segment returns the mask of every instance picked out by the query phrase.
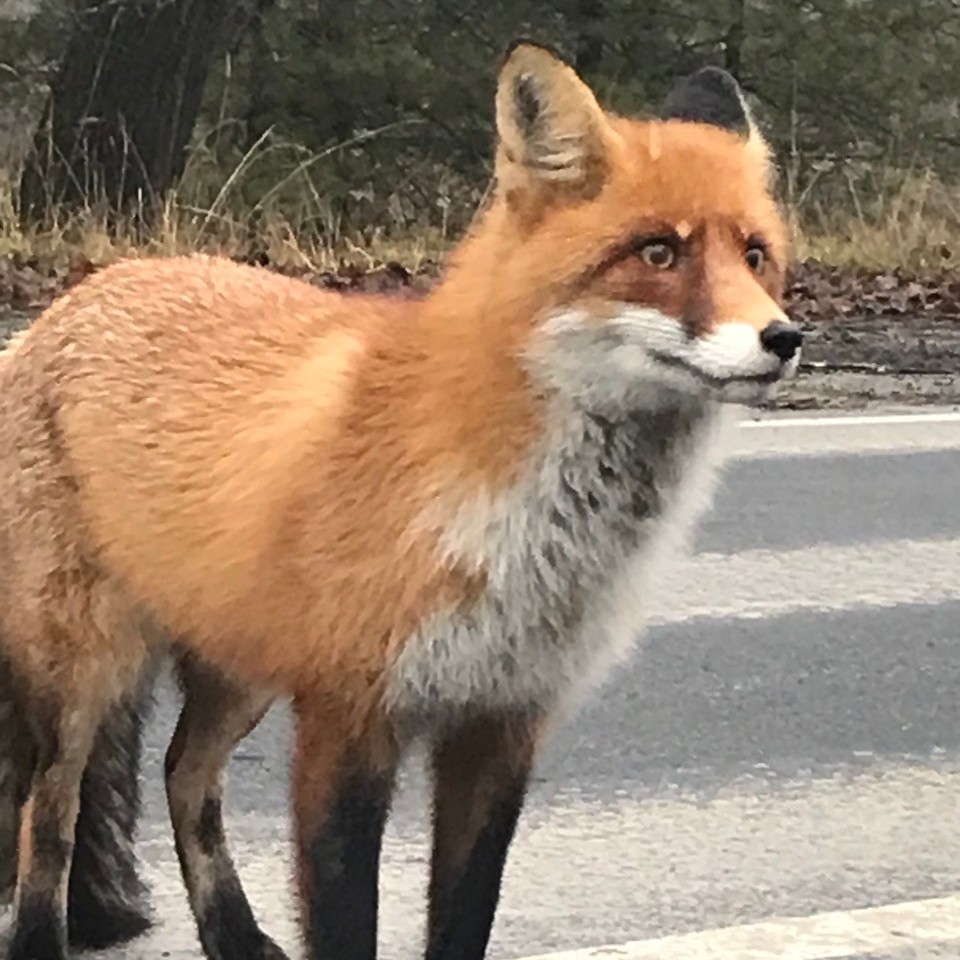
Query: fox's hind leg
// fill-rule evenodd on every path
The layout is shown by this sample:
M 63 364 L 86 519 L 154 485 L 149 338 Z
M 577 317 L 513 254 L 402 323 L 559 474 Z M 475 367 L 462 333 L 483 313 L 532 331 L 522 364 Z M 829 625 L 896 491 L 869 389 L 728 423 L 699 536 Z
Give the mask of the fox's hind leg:
M 20 826 L 20 812 L 27 799 L 35 761 L 32 731 L 26 721 L 9 660 L 0 651 L 0 730 L 4 731 L 0 737 L 0 906 L 12 902 L 17 879 L 18 837 Z
M 29 797 L 21 812 L 13 933 L 8 952 L 9 960 L 60 960 L 67 955 L 67 895 L 82 777 L 100 719 L 100 702 L 77 698 L 74 691 L 64 691 L 62 695 L 44 695 L 30 702 L 30 719 L 37 750 Z
M 61 960 L 67 954 L 67 902 L 83 776 L 101 725 L 113 707 L 131 693 L 141 677 L 146 657 L 146 644 L 137 629 L 126 597 L 75 551 L 68 550 L 34 558 L 13 568 L 18 577 L 3 590 L 4 644 L 13 665 L 22 718 L 31 731 L 33 768 L 28 799 L 21 812 L 13 929 L 8 950 L 8 960 Z M 41 546 L 64 544 L 65 536 L 38 539 Z
M 426 959 L 431 960 L 481 960 L 485 954 L 498 902 L 505 861 L 523 805 L 536 747 L 536 724 L 527 717 L 478 717 L 447 733 L 434 749 L 434 835 L 430 882 Z
M 272 702 L 272 696 L 245 688 L 186 653 L 180 659 L 180 676 L 185 700 L 183 710 L 166 758 L 166 786 L 178 857 L 204 953 L 213 960 L 285 960 L 285 953 L 259 928 L 228 851 L 223 827 L 221 806 L 224 769 L 236 744 L 256 726 Z
M 139 877 L 134 845 L 140 798 L 139 772 L 142 725 L 149 697 L 151 676 L 139 689 L 109 709 L 99 729 L 83 775 L 67 894 L 68 940 L 73 947 L 100 949 L 121 944 L 146 931 L 150 927 L 145 888 Z M 10 661 L 0 654 L 0 802 L 0 905 L 12 901 L 17 881 L 20 814 L 30 792 L 32 780 L 39 756 L 36 732 L 28 721 L 31 715 L 24 682 L 16 683 Z
M 68 931 L 70 944 L 81 949 L 103 949 L 124 943 L 146 932 L 151 925 L 147 902 L 147 890 L 139 875 L 134 843 L 140 808 L 140 768 L 143 726 L 151 700 L 155 672 L 151 669 L 142 677 L 139 686 L 110 709 L 99 728 L 81 785 L 80 806 L 68 892 Z
M 98 733 L 83 776 L 68 892 L 69 942 L 75 947 L 101 949 L 123 943 L 146 931 L 150 925 L 145 902 L 146 890 L 139 878 L 133 844 L 140 799 L 139 770 L 142 722 L 150 687 L 145 683 L 142 688 L 110 709 Z M 11 902 L 16 884 L 20 812 L 27 799 L 37 759 L 35 732 L 27 721 L 30 708 L 14 680 L 12 665 L 0 654 L 0 808 L 0 904 Z

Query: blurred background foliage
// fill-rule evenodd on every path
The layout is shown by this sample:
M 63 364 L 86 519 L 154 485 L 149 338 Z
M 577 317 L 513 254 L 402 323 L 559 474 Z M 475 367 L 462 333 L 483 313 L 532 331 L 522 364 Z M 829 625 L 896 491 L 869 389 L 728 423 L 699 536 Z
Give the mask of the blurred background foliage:
M 636 115 L 653 109 L 676 77 L 705 63 L 721 64 L 738 76 L 779 159 L 781 194 L 789 209 L 801 250 L 839 261 L 900 262 L 936 267 L 955 264 L 960 203 L 960 0 L 519 0 L 0 0 L 0 185 L 0 238 L 77 237 L 97 224 L 106 236 L 123 227 L 136 243 L 174 230 L 182 242 L 262 247 L 266 256 L 306 256 L 306 249 L 370 250 L 392 243 L 424 256 L 464 227 L 488 186 L 492 148 L 492 95 L 497 61 L 509 39 L 524 34 L 559 47 L 612 109 Z

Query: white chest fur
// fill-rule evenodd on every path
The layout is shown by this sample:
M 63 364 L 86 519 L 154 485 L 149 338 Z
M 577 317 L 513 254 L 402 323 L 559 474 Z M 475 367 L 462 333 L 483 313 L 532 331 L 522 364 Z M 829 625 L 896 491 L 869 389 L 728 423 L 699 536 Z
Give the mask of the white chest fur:
M 389 678 L 387 697 L 390 711 L 418 725 L 464 709 L 490 710 L 547 708 L 599 677 L 632 645 L 642 625 L 644 571 L 657 561 L 659 549 L 683 533 L 711 490 L 719 411 L 692 404 L 687 409 L 633 414 L 615 423 L 585 412 L 566 414 L 519 484 L 495 499 L 481 499 L 424 520 L 439 531 L 448 559 L 488 574 L 485 594 L 471 607 L 427 619 L 402 649 Z

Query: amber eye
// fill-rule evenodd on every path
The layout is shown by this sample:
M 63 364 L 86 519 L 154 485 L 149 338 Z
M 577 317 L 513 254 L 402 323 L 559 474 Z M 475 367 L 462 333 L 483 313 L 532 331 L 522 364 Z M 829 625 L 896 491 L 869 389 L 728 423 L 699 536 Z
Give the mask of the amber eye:
M 645 243 L 640 249 L 639 253 L 644 262 L 657 269 L 668 269 L 674 265 L 676 258 L 676 252 L 671 245 L 663 241 L 656 240 Z
M 759 244 L 752 244 L 747 248 L 746 255 L 746 261 L 749 267 L 755 272 L 759 272 L 764 266 L 766 259 L 766 253 L 764 247 Z

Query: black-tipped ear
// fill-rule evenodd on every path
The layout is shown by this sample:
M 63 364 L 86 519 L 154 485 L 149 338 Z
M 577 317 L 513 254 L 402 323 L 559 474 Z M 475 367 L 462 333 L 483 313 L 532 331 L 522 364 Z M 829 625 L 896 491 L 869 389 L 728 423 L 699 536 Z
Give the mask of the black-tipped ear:
M 665 99 L 661 108 L 661 119 L 675 119 L 709 124 L 729 130 L 745 137 L 750 137 L 754 130 L 753 121 L 739 85 L 733 76 L 721 68 L 709 66 L 700 69 L 677 83 Z

